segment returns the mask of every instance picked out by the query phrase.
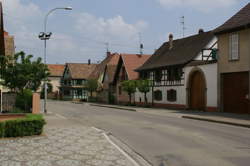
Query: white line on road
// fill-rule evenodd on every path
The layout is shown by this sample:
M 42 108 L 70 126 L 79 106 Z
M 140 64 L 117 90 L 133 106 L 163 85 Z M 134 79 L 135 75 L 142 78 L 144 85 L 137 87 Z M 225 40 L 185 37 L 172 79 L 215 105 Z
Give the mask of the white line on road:
M 112 145 L 125 156 L 128 160 L 132 162 L 134 166 L 141 166 L 131 157 L 123 150 L 112 141 L 106 133 L 99 129 L 95 127 L 91 127 L 94 129 L 99 132 L 103 132 L 102 133 L 109 143 Z
M 63 119 L 67 119 L 67 118 L 59 114 L 55 114 L 56 116 Z

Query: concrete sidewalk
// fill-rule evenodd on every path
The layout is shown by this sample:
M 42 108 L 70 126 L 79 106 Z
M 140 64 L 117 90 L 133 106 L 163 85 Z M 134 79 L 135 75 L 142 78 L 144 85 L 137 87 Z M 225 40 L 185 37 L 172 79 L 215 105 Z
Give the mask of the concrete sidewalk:
M 133 111 L 150 114 L 171 117 L 183 118 L 190 119 L 205 121 L 217 123 L 232 125 L 237 126 L 250 128 L 250 115 L 233 114 L 229 113 L 217 112 L 204 112 L 200 111 L 180 110 L 161 109 L 159 108 L 144 108 L 140 107 L 122 106 L 116 105 L 96 104 L 89 104 L 93 106 L 112 108 L 117 109 Z
M 0 139 L 0 165 L 3 166 L 134 166 L 138 165 L 132 159 L 127 156 L 117 147 L 108 140 L 102 132 L 91 127 L 86 127 L 71 121 L 61 116 L 53 114 L 49 114 L 45 116 L 47 123 L 44 134 L 41 136 L 18 138 Z

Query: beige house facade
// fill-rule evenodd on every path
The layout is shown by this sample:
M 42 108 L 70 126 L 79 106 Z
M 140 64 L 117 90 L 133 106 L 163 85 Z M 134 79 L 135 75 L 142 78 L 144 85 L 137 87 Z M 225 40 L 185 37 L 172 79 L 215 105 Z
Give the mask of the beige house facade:
M 218 62 L 218 103 L 220 111 L 234 113 L 241 113 L 246 114 L 250 113 L 249 100 L 250 93 L 249 92 L 250 86 L 249 82 L 250 82 L 250 44 L 250 4 L 248 4 L 235 15 L 215 30 L 215 33 L 218 38 L 218 53 L 219 57 Z

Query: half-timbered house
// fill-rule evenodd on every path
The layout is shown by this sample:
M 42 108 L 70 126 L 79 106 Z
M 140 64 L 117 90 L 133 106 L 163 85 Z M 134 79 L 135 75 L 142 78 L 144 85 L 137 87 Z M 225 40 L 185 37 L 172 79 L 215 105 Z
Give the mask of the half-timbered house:
M 148 61 L 136 70 L 140 73 L 141 79 L 149 79 L 152 83 L 151 91 L 147 95 L 147 100 L 152 103 L 156 107 L 163 107 L 183 109 L 207 110 L 214 111 L 217 107 L 217 65 L 216 60 L 217 40 L 212 31 L 204 32 L 201 28 L 198 34 L 180 39 L 174 40 L 172 34 L 169 35 L 169 41 L 163 44 L 153 55 Z M 136 92 L 136 100 L 137 104 L 141 104 L 145 101 L 142 93 Z
M 66 63 L 64 71 L 63 76 L 61 79 L 60 94 L 62 98 L 62 99 L 67 100 L 84 100 L 84 101 L 88 100 L 88 92 L 86 88 L 86 81 L 88 80 L 89 76 L 96 66 L 96 64 L 91 64 L 89 60 L 89 63 L 86 64 L 82 63 Z

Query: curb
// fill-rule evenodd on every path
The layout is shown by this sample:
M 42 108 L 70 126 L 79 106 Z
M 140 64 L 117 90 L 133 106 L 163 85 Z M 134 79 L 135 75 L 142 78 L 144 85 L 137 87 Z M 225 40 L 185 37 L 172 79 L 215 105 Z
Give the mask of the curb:
M 246 124 L 239 123 L 233 122 L 224 121 L 211 119 L 198 117 L 188 116 L 182 116 L 182 118 L 189 119 L 204 121 L 217 123 L 221 124 L 225 124 L 235 126 L 241 127 L 250 128 L 250 125 Z
M 126 158 L 132 162 L 134 166 L 152 166 L 149 162 L 145 160 L 142 156 L 134 151 L 127 145 L 116 138 L 110 133 L 107 133 L 104 131 L 95 127 L 91 127 L 94 129 L 99 132 L 103 134 L 103 135 L 111 145 L 112 145 L 123 154 Z
M 136 109 L 128 108 L 119 107 L 113 106 L 100 105 L 96 104 L 88 104 L 91 106 L 103 107 L 108 108 L 117 109 L 129 111 L 136 112 Z

